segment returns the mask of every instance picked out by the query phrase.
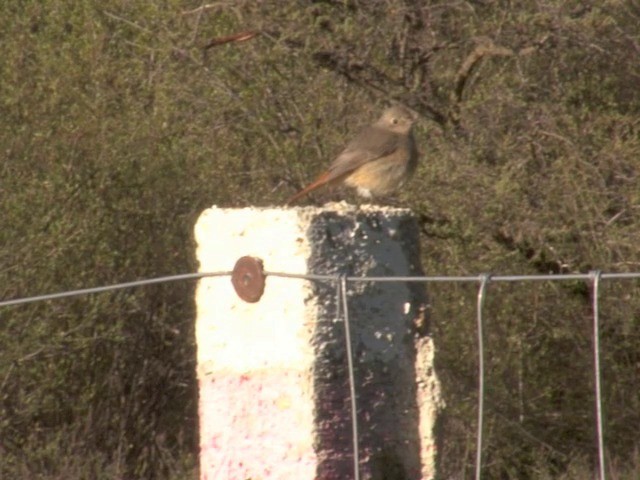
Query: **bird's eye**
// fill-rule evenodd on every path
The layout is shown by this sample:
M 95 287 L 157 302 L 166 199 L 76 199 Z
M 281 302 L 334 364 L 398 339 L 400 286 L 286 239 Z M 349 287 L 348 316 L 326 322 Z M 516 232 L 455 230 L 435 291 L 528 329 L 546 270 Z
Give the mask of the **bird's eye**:
M 398 124 L 399 121 L 398 118 L 394 118 L 396 117 L 392 118 L 392 120 L 391 120 L 393 124 Z

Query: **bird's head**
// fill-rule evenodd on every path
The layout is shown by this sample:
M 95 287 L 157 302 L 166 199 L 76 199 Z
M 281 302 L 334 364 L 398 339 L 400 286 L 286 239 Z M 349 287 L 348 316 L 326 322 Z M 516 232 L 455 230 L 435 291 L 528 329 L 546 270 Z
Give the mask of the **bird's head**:
M 403 106 L 395 105 L 385 110 L 377 123 L 378 125 L 397 133 L 408 133 L 417 119 L 415 114 L 411 111 Z

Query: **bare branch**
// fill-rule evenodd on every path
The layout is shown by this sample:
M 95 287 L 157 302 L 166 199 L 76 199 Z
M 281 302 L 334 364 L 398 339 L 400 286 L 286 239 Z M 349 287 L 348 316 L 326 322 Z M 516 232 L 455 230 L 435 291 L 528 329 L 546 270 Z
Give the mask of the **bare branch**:
M 484 37 L 477 39 L 478 43 L 472 52 L 467 57 L 458 71 L 456 78 L 454 94 L 457 104 L 461 101 L 466 86 L 473 72 L 484 58 L 494 56 L 511 56 L 515 54 L 511 49 L 495 45 L 491 39 Z
M 182 15 L 201 14 L 202 12 L 222 6 L 226 6 L 224 2 L 215 2 L 217 3 L 205 4 L 200 6 L 196 8 L 190 10 L 186 10 L 181 12 Z
M 252 30 L 242 32 L 222 37 L 218 37 L 213 39 L 206 45 L 202 48 L 205 50 L 209 49 L 215 46 L 233 42 L 243 42 L 251 39 L 258 35 L 260 32 Z

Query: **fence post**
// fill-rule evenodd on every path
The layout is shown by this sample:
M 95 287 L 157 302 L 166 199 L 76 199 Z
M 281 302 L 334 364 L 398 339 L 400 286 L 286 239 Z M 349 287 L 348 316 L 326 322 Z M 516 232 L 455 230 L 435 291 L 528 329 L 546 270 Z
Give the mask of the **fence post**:
M 252 304 L 238 297 L 228 276 L 201 279 L 196 295 L 200 433 L 200 479 L 346 480 L 354 477 L 351 409 L 343 317 L 336 318 L 340 310 L 339 279 L 314 281 L 268 275 L 263 295 Z M 347 299 L 356 389 L 360 479 L 392 479 L 425 480 L 434 478 L 436 466 L 436 421 L 441 404 L 439 386 L 433 367 L 434 347 L 429 334 L 424 283 L 348 281 Z M 354 277 L 423 275 L 419 262 L 419 230 L 409 210 L 368 206 L 358 208 L 341 203 L 318 208 L 280 208 L 208 209 L 199 217 L 195 231 L 200 272 L 230 271 L 239 258 L 247 255 L 262 259 L 265 271 Z

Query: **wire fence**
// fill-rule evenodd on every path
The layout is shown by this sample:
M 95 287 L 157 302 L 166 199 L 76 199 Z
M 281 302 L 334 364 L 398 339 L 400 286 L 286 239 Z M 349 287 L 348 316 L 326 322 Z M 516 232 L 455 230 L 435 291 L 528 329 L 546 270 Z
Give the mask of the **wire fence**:
M 488 273 L 468 276 L 400 276 L 378 277 L 354 277 L 339 275 L 295 274 L 283 272 L 263 272 L 268 276 L 334 283 L 336 287 L 336 297 L 337 315 L 344 322 L 349 381 L 353 446 L 353 458 L 354 480 L 360 480 L 359 461 L 359 443 L 357 409 L 357 386 L 355 382 L 347 290 L 348 283 L 369 282 L 379 283 L 388 282 L 452 283 L 478 283 L 476 311 L 478 354 L 478 403 L 476 445 L 475 478 L 479 480 L 482 476 L 483 432 L 485 413 L 484 401 L 485 395 L 485 385 L 484 308 L 488 294 L 488 288 L 491 283 L 506 282 L 545 282 L 586 281 L 591 288 L 591 300 L 594 371 L 595 424 L 597 436 L 598 479 L 606 480 L 605 455 L 605 442 L 603 429 L 601 362 L 600 339 L 600 288 L 602 280 L 640 279 L 640 272 L 616 273 L 607 273 L 595 270 L 588 273 L 577 274 L 521 275 L 493 275 Z M 232 276 L 232 271 L 178 274 L 95 287 L 65 291 L 28 297 L 5 300 L 0 301 L 0 307 L 6 307 L 86 295 L 172 282 L 195 280 L 211 277 Z

